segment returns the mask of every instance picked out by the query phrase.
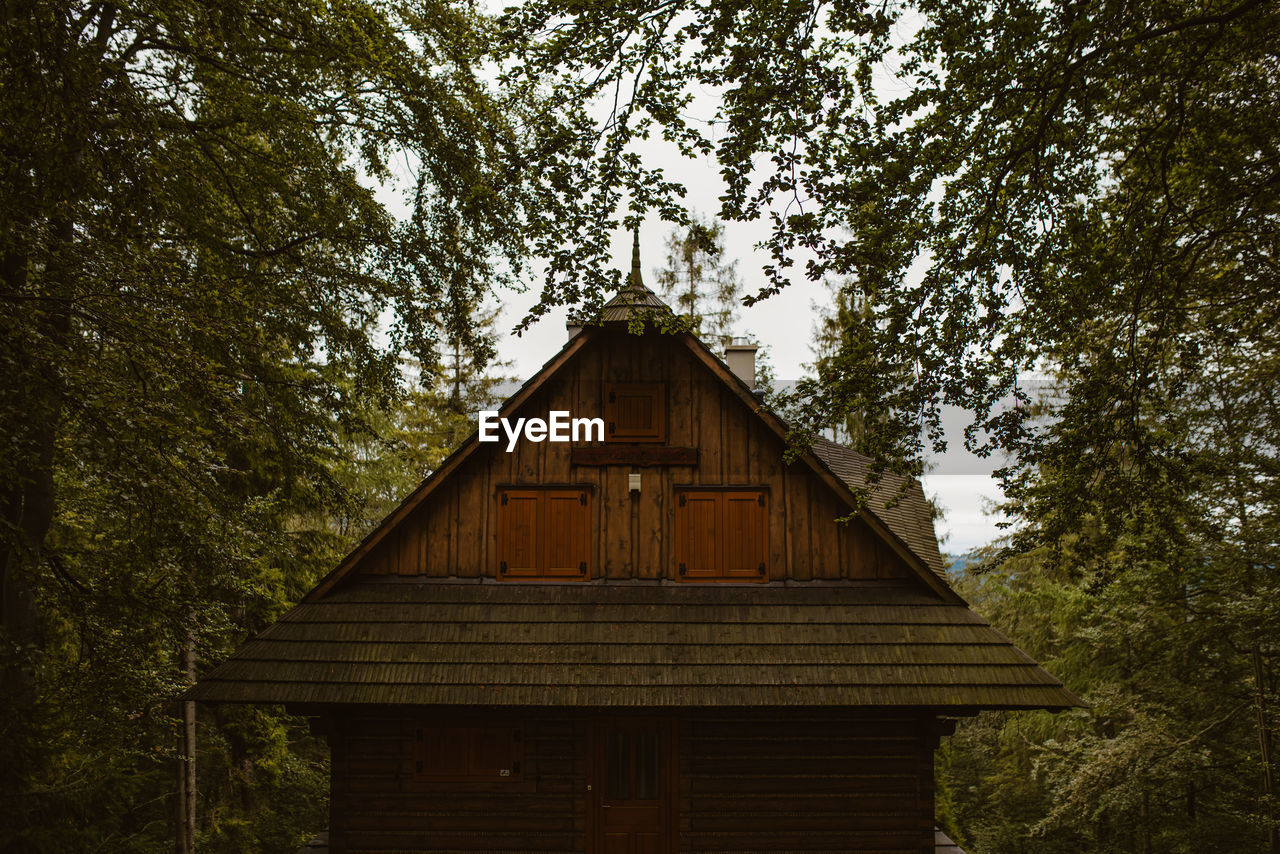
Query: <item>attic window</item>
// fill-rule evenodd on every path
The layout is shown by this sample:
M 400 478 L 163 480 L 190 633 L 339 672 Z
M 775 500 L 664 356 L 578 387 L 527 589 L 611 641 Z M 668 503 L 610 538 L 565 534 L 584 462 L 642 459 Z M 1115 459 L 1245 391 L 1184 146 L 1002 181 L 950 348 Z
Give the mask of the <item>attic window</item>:
M 524 578 L 585 579 L 589 577 L 589 492 L 586 487 L 512 487 L 500 489 L 497 496 L 497 575 L 499 579 L 512 580 Z
M 740 488 L 678 488 L 676 494 L 675 548 L 677 577 L 681 580 L 742 581 L 768 581 L 769 548 L 768 533 L 769 509 L 768 492 L 762 488 Z
M 414 777 L 421 780 L 456 782 L 501 782 L 522 780 L 523 771 L 523 744 L 520 726 L 466 725 L 441 725 L 432 723 L 415 727 L 413 757 Z
M 666 402 L 665 383 L 605 383 L 604 388 L 604 416 L 607 441 L 626 442 L 663 442 L 666 438 Z

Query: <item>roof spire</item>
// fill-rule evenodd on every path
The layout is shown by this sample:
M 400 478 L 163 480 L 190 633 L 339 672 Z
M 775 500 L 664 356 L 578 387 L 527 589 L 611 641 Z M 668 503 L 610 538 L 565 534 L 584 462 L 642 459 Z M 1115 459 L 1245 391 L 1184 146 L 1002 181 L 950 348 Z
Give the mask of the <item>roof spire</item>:
M 627 282 L 628 286 L 635 287 L 643 287 L 641 270 L 640 253 L 639 226 L 637 225 L 633 231 L 633 246 L 631 271 Z
M 638 316 L 650 321 L 658 315 L 670 315 L 672 310 L 643 283 L 640 258 L 639 228 L 633 230 L 633 246 L 631 270 L 616 295 L 604 305 L 599 319 L 604 322 L 621 321 L 629 321 Z

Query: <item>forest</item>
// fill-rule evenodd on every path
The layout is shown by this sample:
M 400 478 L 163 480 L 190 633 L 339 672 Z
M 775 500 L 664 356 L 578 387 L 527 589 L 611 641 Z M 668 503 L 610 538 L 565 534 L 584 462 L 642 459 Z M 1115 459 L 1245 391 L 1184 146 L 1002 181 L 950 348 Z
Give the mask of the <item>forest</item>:
M 177 699 L 193 678 L 285 611 L 461 440 L 510 374 L 497 342 L 561 307 L 589 315 L 621 284 L 610 238 L 643 222 L 672 236 L 659 286 L 713 338 L 731 332 L 734 306 L 784 298 L 794 281 L 825 282 L 834 290 L 808 377 L 773 400 L 791 419 L 794 446 L 834 431 L 889 471 L 921 476 L 927 454 L 943 451 L 942 406 L 971 412 L 968 448 L 1001 457 L 1008 535 L 952 566 L 954 586 L 976 609 L 1089 703 L 1068 713 L 988 713 L 963 721 L 938 753 L 938 823 L 969 853 L 1280 851 L 1280 683 L 1280 5 L 1264 0 L 885 0 L 527 0 L 502 10 L 454 0 L 312 0 L 10 0 L 0 18 L 0 847 L 14 852 L 293 852 L 326 823 L 327 754 L 303 720 L 269 708 L 201 707 Z M 761 288 L 739 291 L 718 223 L 767 223 Z M 670 166 L 682 158 L 712 164 L 722 183 L 716 200 L 693 198 Z M 498 328 L 494 306 L 520 286 L 539 295 L 515 331 Z M 1030 375 L 1050 380 L 1052 394 L 1033 394 Z

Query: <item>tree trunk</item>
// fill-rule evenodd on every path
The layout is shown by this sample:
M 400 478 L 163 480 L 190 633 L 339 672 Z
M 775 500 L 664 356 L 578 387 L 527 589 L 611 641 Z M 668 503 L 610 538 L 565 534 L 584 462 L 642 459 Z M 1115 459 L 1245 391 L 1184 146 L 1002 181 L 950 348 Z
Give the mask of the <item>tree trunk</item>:
M 1152 844 L 1150 806 L 1150 794 L 1149 790 L 1144 790 L 1140 809 L 1142 824 L 1142 848 L 1143 854 L 1152 854 L 1153 851 Z
M 7 640 L 24 650 L 38 646 L 38 614 L 32 576 L 39 557 L 39 546 L 48 530 L 49 520 L 44 508 L 51 504 L 51 483 L 13 484 L 7 491 L 4 512 L 4 525 L 15 534 L 15 540 L 7 543 L 0 561 L 0 631 Z M 16 660 L 9 662 L 0 678 L 0 689 L 15 707 L 22 708 L 31 706 L 35 700 L 35 687 L 31 669 L 25 665 L 25 655 L 20 653 Z
M 83 153 L 90 133 L 83 123 L 89 114 L 83 93 L 95 89 L 96 80 L 86 82 L 76 61 L 77 41 L 63 26 L 48 31 L 48 49 L 40 53 L 27 43 L 16 62 L 31 92 L 30 101 L 71 120 L 52 146 L 39 145 L 23 152 L 9 169 L 29 169 L 32 175 L 15 183 L 20 191 L 12 202 L 15 228 L 7 237 L 11 240 L 22 232 L 47 233 L 47 243 L 24 236 L 0 258 L 0 296 L 6 297 L 5 310 L 14 314 L 5 326 L 18 332 L 9 343 L 11 364 L 18 369 L 6 376 L 0 403 L 5 405 L 3 433 L 17 451 L 5 489 L 3 512 L 6 537 L 0 548 L 0 619 L 8 639 L 26 648 L 39 647 L 40 618 L 35 591 L 35 576 L 55 513 L 54 466 L 66 391 L 63 377 L 71 326 L 72 282 L 77 279 L 74 209 L 84 192 Z M 0 686 L 22 705 L 31 705 L 37 696 L 32 670 L 19 659 L 0 678 Z M 108 3 L 100 14 L 96 42 L 103 51 L 116 14 Z M 7 8 L 13 19 L 39 20 L 32 4 L 23 4 L 22 8 Z M 43 128 L 45 116 L 26 116 L 34 126 Z
M 4 431 L 23 452 L 13 465 L 13 482 L 6 485 L 3 510 L 6 535 L 0 560 L 0 626 L 8 640 L 27 650 L 40 646 L 40 623 L 35 592 L 35 576 L 55 512 L 54 459 L 63 406 L 63 394 L 56 366 L 50 362 L 64 350 L 70 325 L 67 302 L 43 287 L 40 299 L 18 323 L 29 322 L 35 345 L 14 342 L 18 351 L 14 355 L 25 364 L 18 376 L 9 378 L 7 423 Z M 29 706 L 37 699 L 33 673 L 22 656 L 5 669 L 0 686 L 19 708 Z M 28 259 L 10 253 L 0 265 L 4 294 L 26 297 L 31 295 Z M 64 248 L 44 272 L 50 282 L 67 273 L 61 265 L 74 236 L 72 223 L 65 219 L 56 220 L 52 230 L 56 245 Z

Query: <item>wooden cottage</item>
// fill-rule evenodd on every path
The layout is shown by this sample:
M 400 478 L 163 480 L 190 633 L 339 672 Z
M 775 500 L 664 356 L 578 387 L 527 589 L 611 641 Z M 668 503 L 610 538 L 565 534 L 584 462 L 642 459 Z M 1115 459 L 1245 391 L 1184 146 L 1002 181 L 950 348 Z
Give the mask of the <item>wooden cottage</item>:
M 984 709 L 1063 708 L 1079 704 L 1071 693 L 971 610 L 948 586 L 922 488 L 885 483 L 850 521 L 868 464 L 852 450 L 823 440 L 790 465 L 784 461 L 784 427 L 743 380 L 692 335 L 629 331 L 666 307 L 642 285 L 636 260 L 628 285 L 500 408 L 504 418 L 545 418 L 555 410 L 604 421 L 603 440 L 482 442 L 474 434 L 295 608 L 200 680 L 189 695 L 199 701 L 280 704 L 315 719 L 332 752 L 329 850 L 345 852 L 591 852 L 595 854 L 668 854 L 672 852 L 934 852 L 933 754 L 955 718 Z

